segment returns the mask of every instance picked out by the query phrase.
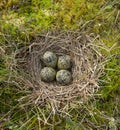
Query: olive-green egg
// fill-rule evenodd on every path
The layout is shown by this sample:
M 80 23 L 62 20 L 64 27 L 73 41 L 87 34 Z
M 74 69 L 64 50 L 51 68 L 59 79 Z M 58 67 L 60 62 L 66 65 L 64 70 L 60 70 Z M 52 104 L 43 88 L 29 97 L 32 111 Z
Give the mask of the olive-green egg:
M 71 57 L 68 55 L 62 55 L 64 56 L 60 56 L 58 59 L 58 64 L 57 62 L 58 69 L 62 69 L 66 70 L 71 68 Z
M 43 61 L 45 65 L 45 66 L 55 68 L 57 64 L 57 59 L 58 59 L 55 53 L 54 53 L 50 51 L 46 51 L 43 56 Z
M 56 75 L 56 81 L 59 83 L 63 85 L 67 85 L 71 83 L 72 79 L 72 77 L 71 73 L 67 70 L 59 70 Z
M 54 80 L 56 76 L 56 72 L 53 68 L 49 67 L 44 67 L 41 71 L 40 76 L 42 81 L 49 82 L 53 81 Z

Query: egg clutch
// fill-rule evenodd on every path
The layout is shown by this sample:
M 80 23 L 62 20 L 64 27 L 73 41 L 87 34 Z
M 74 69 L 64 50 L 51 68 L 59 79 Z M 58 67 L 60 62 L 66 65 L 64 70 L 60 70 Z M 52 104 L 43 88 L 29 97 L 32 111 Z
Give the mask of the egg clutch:
M 42 68 L 40 74 L 41 80 L 45 82 L 51 82 L 55 80 L 60 84 L 63 85 L 67 85 L 71 83 L 72 81 L 72 75 L 70 71 L 70 70 L 72 66 L 72 64 L 71 57 L 68 55 L 59 56 L 59 57 L 54 53 L 50 51 L 46 51 L 43 56 L 42 59 L 43 62 L 45 67 Z

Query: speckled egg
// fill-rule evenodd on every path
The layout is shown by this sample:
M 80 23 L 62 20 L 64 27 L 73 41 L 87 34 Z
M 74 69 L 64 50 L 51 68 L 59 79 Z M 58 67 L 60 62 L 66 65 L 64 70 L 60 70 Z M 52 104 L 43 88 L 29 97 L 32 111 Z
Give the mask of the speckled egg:
M 55 68 L 57 64 L 57 57 L 55 53 L 48 51 L 46 51 L 43 56 L 43 61 L 45 65 L 45 66 Z
M 62 69 L 66 70 L 71 68 L 71 57 L 68 55 L 62 55 L 64 56 L 60 56 L 58 59 L 58 64 L 57 62 L 58 69 Z
M 71 73 L 67 70 L 61 70 L 57 72 L 56 77 L 56 81 L 61 84 L 63 85 L 67 85 L 71 83 L 72 79 L 72 77 Z
M 45 67 L 41 70 L 40 77 L 41 75 L 41 80 L 46 82 L 50 82 L 54 80 L 56 75 L 56 72 L 53 68 L 49 67 Z

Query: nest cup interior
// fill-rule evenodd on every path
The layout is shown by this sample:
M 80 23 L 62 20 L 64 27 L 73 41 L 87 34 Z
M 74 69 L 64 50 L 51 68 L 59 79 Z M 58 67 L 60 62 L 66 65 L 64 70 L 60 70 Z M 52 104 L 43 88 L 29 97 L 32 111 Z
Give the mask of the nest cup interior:
M 48 32 L 47 34 L 43 34 L 34 42 L 30 44 L 27 48 L 20 51 L 17 59 L 20 71 L 20 73 L 25 82 L 25 87 L 30 90 L 31 90 L 31 94 L 27 96 L 28 103 L 36 104 L 41 106 L 45 106 L 47 103 L 51 104 L 57 108 L 63 108 L 68 104 L 75 104 L 80 103 L 87 99 L 89 97 L 93 96 L 93 95 L 99 88 L 98 81 L 103 72 L 102 60 L 102 56 L 100 53 L 99 49 L 95 44 L 95 38 L 96 38 L 93 34 L 89 35 L 87 35 L 78 31 L 76 32 L 68 31 L 70 32 Z M 41 82 L 40 74 L 41 70 L 44 66 L 43 61 L 42 63 L 42 58 L 43 54 L 47 51 L 51 51 L 54 52 L 57 56 L 68 55 L 70 55 L 72 60 L 72 69 L 71 67 L 72 79 L 73 79 L 71 84 L 64 86 L 57 83 L 55 82 L 57 81 L 47 83 L 42 81 Z M 19 56 L 22 55 L 21 59 Z M 22 64 L 20 64 L 21 62 L 22 60 Z

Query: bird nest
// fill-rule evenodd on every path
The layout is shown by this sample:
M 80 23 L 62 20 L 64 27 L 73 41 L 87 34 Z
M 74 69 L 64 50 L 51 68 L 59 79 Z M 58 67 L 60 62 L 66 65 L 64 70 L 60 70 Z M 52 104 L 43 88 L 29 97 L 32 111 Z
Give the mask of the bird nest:
M 95 36 L 94 34 L 90 34 L 88 35 L 82 32 L 78 31 L 75 32 L 71 31 L 52 31 L 54 32 L 49 32 L 41 34 L 35 39 L 33 43 L 32 43 L 27 46 L 20 49 L 16 52 L 17 68 L 18 71 L 20 76 L 17 76 L 18 80 L 17 84 L 22 84 L 20 88 L 24 90 L 24 91 L 28 91 L 28 94 L 22 97 L 19 101 L 26 101 L 25 105 L 31 105 L 29 104 L 37 105 L 41 107 L 43 107 L 47 105 L 51 106 L 53 111 L 65 110 L 69 108 L 67 107 L 72 107 L 85 101 L 96 93 L 100 87 L 99 86 L 99 79 L 103 73 L 104 71 L 103 59 L 104 59 L 100 51 L 101 49 L 99 42 L 99 36 Z M 57 56 L 60 56 L 66 54 L 70 55 L 72 59 L 72 67 L 71 71 L 73 80 L 71 84 L 62 86 L 55 81 L 47 83 L 42 81 L 41 80 L 40 76 L 40 72 L 43 67 L 43 64 L 41 59 L 43 55 L 46 51 L 50 51 L 54 52 Z

